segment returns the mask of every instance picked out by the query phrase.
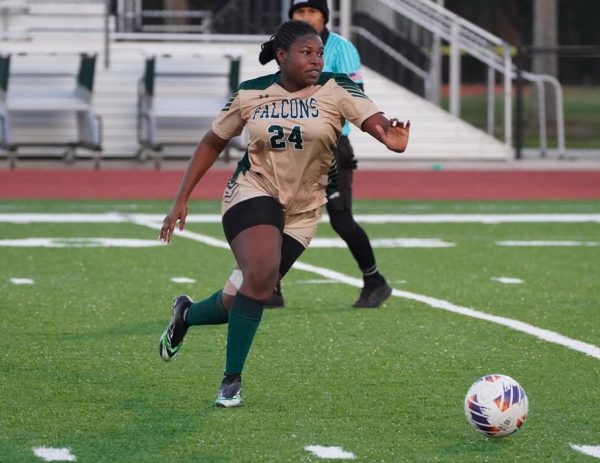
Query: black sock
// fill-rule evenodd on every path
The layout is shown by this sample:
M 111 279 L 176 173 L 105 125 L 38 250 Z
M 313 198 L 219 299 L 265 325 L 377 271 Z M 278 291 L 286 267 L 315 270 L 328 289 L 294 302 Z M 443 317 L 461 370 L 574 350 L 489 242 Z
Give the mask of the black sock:
M 363 281 L 365 287 L 376 287 L 386 283 L 385 279 L 378 271 L 376 266 L 375 266 L 363 272 Z
M 229 384 L 231 384 L 237 381 L 241 381 L 241 374 L 239 373 L 235 373 L 233 374 L 224 374 L 224 379 L 223 377 L 222 383 Z

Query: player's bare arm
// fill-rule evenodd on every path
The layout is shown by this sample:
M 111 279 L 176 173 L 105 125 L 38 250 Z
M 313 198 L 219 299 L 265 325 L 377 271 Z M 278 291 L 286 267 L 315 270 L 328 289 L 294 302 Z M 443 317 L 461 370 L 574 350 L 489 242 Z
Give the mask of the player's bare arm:
M 180 231 L 184 229 L 188 210 L 187 202 L 194 188 L 207 171 L 214 163 L 229 141 L 219 137 L 210 129 L 197 146 L 183 176 L 173 204 L 169 212 L 163 221 L 159 237 L 159 239 L 167 243 L 172 240 L 175 227 L 178 221 Z
M 410 121 L 401 121 L 396 118 L 387 119 L 381 112 L 370 117 L 363 122 L 362 129 L 381 142 L 390 150 L 401 153 L 405 151 L 408 143 L 410 127 Z

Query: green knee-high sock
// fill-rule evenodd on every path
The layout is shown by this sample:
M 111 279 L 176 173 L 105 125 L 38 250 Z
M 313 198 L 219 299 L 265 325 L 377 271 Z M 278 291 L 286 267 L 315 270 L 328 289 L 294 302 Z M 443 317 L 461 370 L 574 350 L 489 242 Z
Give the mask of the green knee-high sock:
M 189 325 L 211 325 L 228 323 L 228 314 L 223 305 L 222 300 L 222 290 L 220 290 L 203 300 L 193 303 L 188 309 L 185 315 L 185 322 Z
M 229 313 L 229 318 L 225 373 L 226 375 L 241 374 L 255 335 L 261 320 L 264 307 L 264 303 L 247 297 L 238 292 Z

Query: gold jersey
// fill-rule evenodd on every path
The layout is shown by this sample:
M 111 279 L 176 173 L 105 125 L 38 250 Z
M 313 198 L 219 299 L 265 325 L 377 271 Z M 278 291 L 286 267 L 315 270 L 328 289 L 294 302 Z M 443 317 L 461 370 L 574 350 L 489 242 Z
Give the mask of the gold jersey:
M 346 119 L 360 128 L 365 120 L 380 111 L 355 83 L 343 74 L 323 73 L 316 84 L 291 94 L 279 85 L 280 72 L 242 83 L 237 91 L 213 122 L 212 129 L 219 138 L 229 139 L 241 133 L 246 125 L 249 140 L 246 153 L 234 174 L 235 183 L 255 188 L 278 200 L 288 214 L 295 214 L 319 208 L 326 202 L 325 192 L 337 140 Z

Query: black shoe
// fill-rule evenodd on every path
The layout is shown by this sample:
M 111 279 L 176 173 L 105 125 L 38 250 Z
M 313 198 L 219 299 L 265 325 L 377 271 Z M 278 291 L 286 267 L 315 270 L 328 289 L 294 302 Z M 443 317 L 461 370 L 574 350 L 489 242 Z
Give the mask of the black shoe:
M 360 308 L 377 308 L 381 306 L 385 300 L 389 298 L 392 293 L 392 288 L 384 281 L 383 283 L 377 286 L 366 286 L 362 288 L 359 298 L 353 305 L 353 307 Z
M 222 380 L 215 403 L 216 407 L 227 408 L 238 407 L 242 405 L 241 388 L 241 375 L 235 375 L 231 376 L 225 376 Z
M 265 308 L 284 308 L 285 306 L 284 300 L 279 283 L 271 295 L 271 296 L 265 303 Z
M 188 325 L 184 322 L 184 316 L 187 309 L 193 302 L 189 296 L 185 295 L 181 295 L 174 299 L 172 309 L 172 317 L 170 322 L 160 339 L 159 346 L 159 353 L 162 359 L 167 362 L 173 358 L 182 346 L 183 341 L 188 329 Z

